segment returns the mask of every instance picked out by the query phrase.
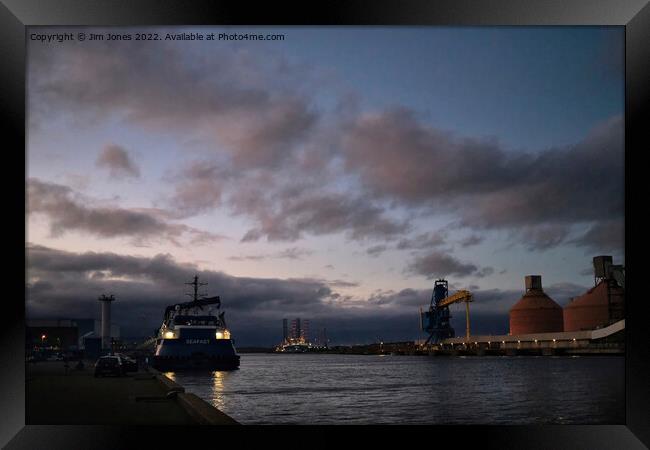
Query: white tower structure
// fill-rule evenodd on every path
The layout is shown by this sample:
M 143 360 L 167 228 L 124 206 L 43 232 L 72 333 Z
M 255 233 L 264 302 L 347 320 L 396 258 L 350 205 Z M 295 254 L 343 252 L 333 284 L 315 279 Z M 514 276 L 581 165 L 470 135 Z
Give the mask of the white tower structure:
M 115 301 L 115 297 L 112 295 L 109 296 L 103 295 L 98 299 L 102 304 L 101 325 L 101 329 L 102 349 L 110 349 L 111 345 L 111 302 Z

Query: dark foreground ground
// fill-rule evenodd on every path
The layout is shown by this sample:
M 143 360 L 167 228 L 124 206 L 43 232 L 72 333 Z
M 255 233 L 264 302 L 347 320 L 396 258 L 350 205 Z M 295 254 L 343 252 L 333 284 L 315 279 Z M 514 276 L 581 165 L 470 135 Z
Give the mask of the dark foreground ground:
M 70 369 L 66 372 L 63 361 L 49 361 L 26 365 L 26 425 L 55 425 L 155 425 L 232 424 L 237 422 L 191 394 L 185 394 L 183 389 L 173 383 L 169 382 L 156 372 L 140 370 L 122 377 L 94 377 L 92 362 L 87 362 L 84 370 L 74 370 L 75 363 L 70 363 Z M 180 390 L 179 394 L 166 396 L 171 390 Z

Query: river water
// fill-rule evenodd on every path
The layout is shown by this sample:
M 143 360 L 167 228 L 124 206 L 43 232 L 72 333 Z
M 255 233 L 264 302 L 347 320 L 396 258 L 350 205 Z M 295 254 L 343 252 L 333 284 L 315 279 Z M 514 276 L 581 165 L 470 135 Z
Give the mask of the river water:
M 184 373 L 166 373 L 175 381 L 243 424 L 556 424 L 623 424 L 625 420 L 624 358 L 619 356 L 563 357 L 449 357 L 307 354 L 242 354 L 240 370 L 226 372 Z

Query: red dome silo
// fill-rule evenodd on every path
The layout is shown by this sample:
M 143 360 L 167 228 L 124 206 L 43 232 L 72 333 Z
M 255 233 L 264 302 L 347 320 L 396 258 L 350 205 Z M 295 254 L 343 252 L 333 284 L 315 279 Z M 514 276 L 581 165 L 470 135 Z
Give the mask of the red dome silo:
M 543 292 L 541 282 L 541 276 L 534 275 L 525 277 L 526 291 L 522 297 L 510 310 L 509 316 L 510 320 L 510 335 L 554 332 L 559 332 L 563 331 L 563 310 L 559 305 Z
M 581 296 L 576 298 L 565 307 L 563 312 L 564 318 L 564 327 L 565 331 L 571 331 L 592 330 L 609 324 L 611 313 L 621 308 L 624 300 L 624 290 L 615 283 L 605 279 Z

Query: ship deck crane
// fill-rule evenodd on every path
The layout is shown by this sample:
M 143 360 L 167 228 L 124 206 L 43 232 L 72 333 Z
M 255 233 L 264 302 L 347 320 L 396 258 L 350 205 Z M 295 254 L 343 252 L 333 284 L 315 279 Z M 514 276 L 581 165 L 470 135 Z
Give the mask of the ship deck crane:
M 470 333 L 469 302 L 473 301 L 473 297 L 471 292 L 467 290 L 462 290 L 458 291 L 452 295 L 448 297 L 448 283 L 445 279 L 440 279 L 435 281 L 430 307 L 428 311 L 424 312 L 420 309 L 420 326 L 421 330 L 429 333 L 429 337 L 425 343 L 425 345 L 430 342 L 437 343 L 445 339 L 454 337 L 455 333 L 449 322 L 451 316 L 449 312 L 449 306 L 454 303 L 465 302 L 466 306 L 466 337 L 469 341 Z M 423 322 L 426 321 L 426 326 Z

